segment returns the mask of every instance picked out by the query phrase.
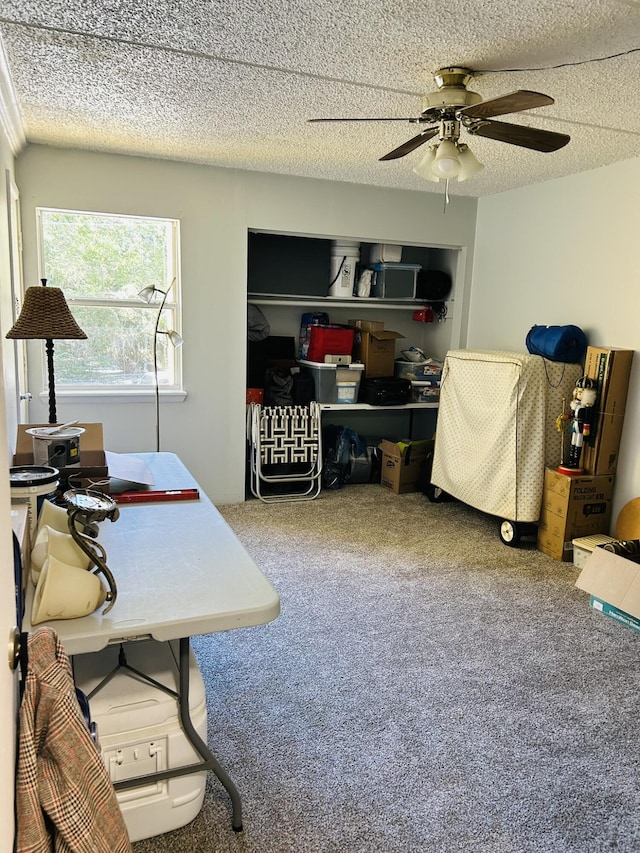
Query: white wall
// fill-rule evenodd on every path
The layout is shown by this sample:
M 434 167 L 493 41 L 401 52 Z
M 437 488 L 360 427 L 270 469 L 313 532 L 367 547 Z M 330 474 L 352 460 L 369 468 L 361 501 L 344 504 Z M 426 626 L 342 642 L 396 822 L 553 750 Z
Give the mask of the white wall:
M 351 237 L 363 240 L 466 247 L 465 285 L 469 285 L 475 228 L 476 200 L 454 198 L 444 214 L 441 195 L 390 190 L 138 158 L 29 146 L 18 160 L 17 178 L 21 196 L 26 285 L 38 283 L 35 207 L 42 206 L 180 218 L 182 239 L 183 357 L 187 399 L 182 403 L 162 403 L 162 449 L 177 452 L 216 503 L 244 500 L 246 296 L 246 248 L 248 228 L 306 234 Z M 154 402 L 130 403 L 74 402 L 58 397 L 58 418 L 103 422 L 106 448 L 117 452 L 154 450 Z M 39 358 L 30 356 L 31 390 L 37 393 L 43 386 Z M 35 398 L 30 413 L 31 422 L 48 420 L 45 403 Z M 466 322 L 465 300 L 455 304 L 459 322 Z M 38 354 L 30 342 L 30 355 Z
M 640 432 L 639 280 L 637 199 L 640 188 L 640 158 L 592 171 L 482 199 L 479 203 L 468 337 L 468 347 L 526 351 L 525 337 L 532 325 L 574 324 L 582 327 L 592 345 L 621 347 L 636 350 L 633 367 L 617 473 L 613 513 L 614 520 L 624 503 L 640 495 L 640 456 L 637 443 Z

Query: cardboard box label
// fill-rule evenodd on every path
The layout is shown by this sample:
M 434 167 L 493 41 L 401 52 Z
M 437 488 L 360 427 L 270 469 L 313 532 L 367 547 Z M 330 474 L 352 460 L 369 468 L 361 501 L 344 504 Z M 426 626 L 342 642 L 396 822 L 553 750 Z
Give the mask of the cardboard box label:
M 637 632 L 640 632 L 640 619 L 634 617 L 629 614 L 625 613 L 612 605 L 592 595 L 590 597 L 590 606 L 594 609 L 599 611 Z

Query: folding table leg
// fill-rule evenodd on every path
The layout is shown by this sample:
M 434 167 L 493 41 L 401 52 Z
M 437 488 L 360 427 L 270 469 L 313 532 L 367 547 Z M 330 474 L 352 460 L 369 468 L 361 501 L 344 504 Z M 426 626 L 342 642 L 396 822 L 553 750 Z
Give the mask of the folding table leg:
M 242 807 L 240 795 L 235 785 L 196 731 L 191 720 L 189 704 L 189 661 L 190 641 L 188 637 L 180 639 L 180 675 L 179 704 L 180 720 L 186 735 L 191 743 L 201 756 L 209 769 L 213 771 L 230 796 L 232 804 L 232 827 L 234 831 L 239 832 L 243 830 L 242 815 Z
M 196 730 L 191 719 L 189 703 L 190 657 L 190 639 L 186 637 L 179 640 L 178 668 L 179 672 L 179 687 L 177 695 L 178 711 L 181 725 L 187 739 L 203 760 L 193 764 L 171 768 L 114 782 L 115 791 L 125 790 L 158 781 L 184 776 L 203 771 L 213 771 L 231 798 L 232 808 L 232 827 L 234 831 L 241 832 L 243 828 L 242 817 L 242 806 L 239 793 L 235 785 Z

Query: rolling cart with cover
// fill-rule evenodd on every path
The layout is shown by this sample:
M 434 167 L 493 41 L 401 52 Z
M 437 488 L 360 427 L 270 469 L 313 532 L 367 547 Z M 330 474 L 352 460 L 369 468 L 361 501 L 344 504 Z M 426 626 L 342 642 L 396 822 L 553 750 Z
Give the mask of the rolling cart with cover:
M 479 510 L 500 518 L 500 537 L 505 544 L 516 546 L 524 532 L 532 530 L 540 515 L 546 466 L 555 467 L 560 463 L 562 438 L 556 427 L 556 419 L 569 405 L 575 384 L 582 374 L 582 365 L 549 361 L 537 355 L 501 351 L 460 349 L 448 351 L 444 363 L 429 499 L 439 501 L 449 495 Z

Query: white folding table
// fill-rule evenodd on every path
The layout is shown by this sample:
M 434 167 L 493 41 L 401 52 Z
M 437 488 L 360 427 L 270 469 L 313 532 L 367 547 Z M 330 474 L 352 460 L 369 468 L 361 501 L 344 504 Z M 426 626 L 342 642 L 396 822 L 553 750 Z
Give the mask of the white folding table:
M 193 477 L 174 453 L 135 453 L 148 464 L 154 476 L 154 489 L 199 489 L 199 499 L 120 504 L 120 518 L 116 522 L 101 521 L 98 540 L 106 550 L 107 564 L 117 583 L 117 600 L 109 613 L 102 615 L 103 607 L 86 617 L 51 622 L 69 656 L 99 651 L 109 645 L 152 639 L 162 641 L 179 640 L 179 690 L 177 696 L 180 720 L 185 734 L 202 759 L 201 763 L 170 769 L 115 783 L 117 790 L 211 769 L 228 792 L 232 803 L 232 827 L 237 831 L 242 830 L 242 808 L 240 796 L 233 782 L 195 730 L 189 712 L 189 656 L 191 636 L 265 624 L 276 618 L 280 611 L 280 599 L 276 590 L 249 555 Z M 23 632 L 35 630 L 30 621 L 33 586 L 29 581 Z

